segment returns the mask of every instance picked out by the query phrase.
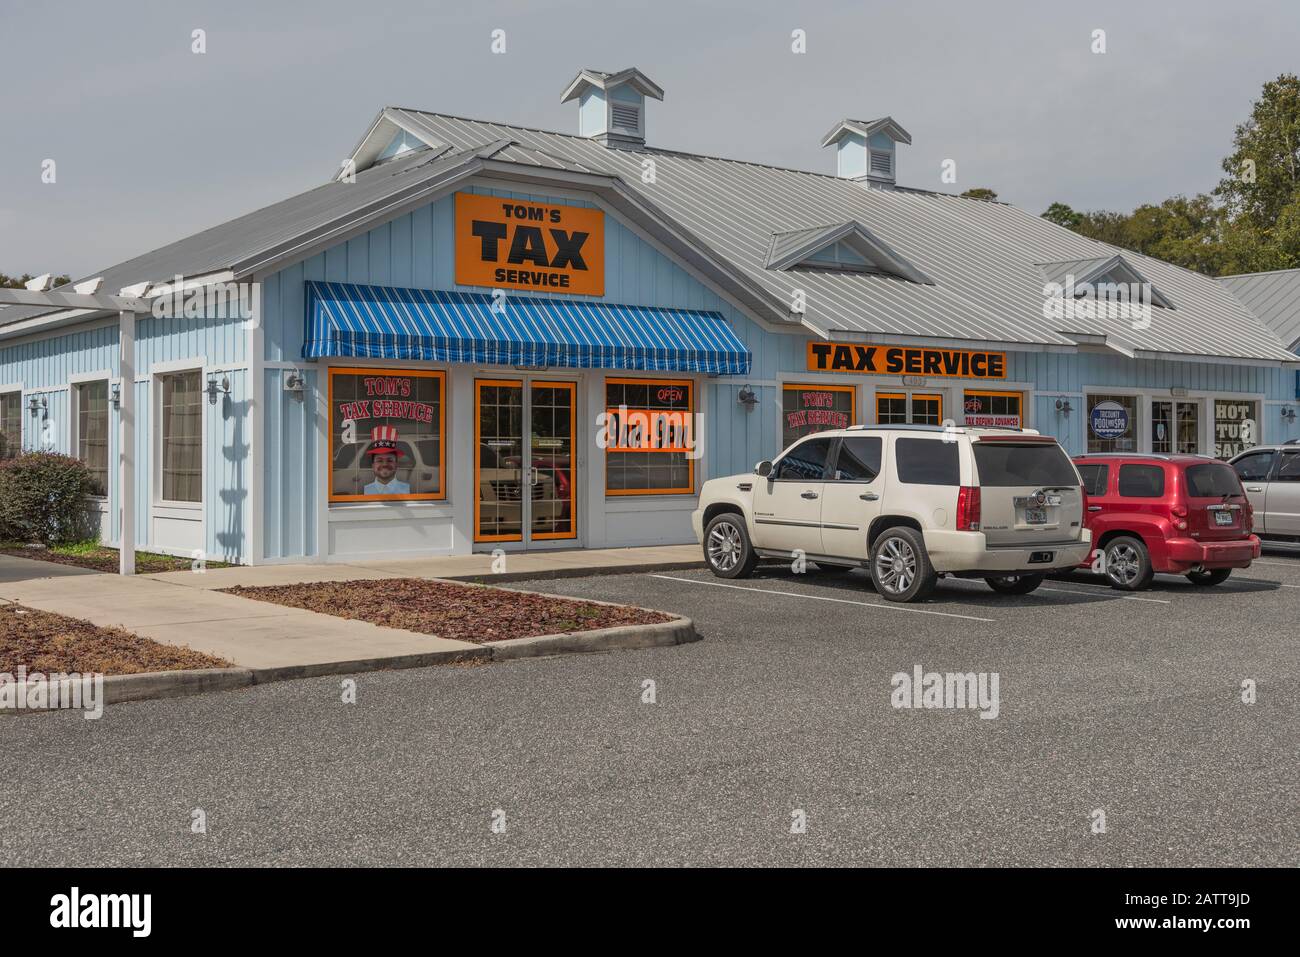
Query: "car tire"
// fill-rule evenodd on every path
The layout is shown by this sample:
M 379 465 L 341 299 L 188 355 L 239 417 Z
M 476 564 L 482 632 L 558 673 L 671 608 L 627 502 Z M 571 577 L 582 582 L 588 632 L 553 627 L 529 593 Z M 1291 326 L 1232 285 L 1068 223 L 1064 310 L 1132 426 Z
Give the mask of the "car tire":
M 1207 587 L 1221 584 L 1230 577 L 1232 569 L 1224 568 L 1189 572 L 1185 575 L 1194 585 Z
M 832 564 L 819 561 L 813 561 L 813 566 L 818 571 L 825 574 L 834 575 L 841 575 L 852 571 L 857 566 L 847 565 Z
M 1040 574 L 1026 574 L 1024 575 L 1013 575 L 998 577 L 986 577 L 985 580 L 989 587 L 1000 594 L 1015 595 L 1023 595 L 1033 592 L 1043 583 L 1044 575 Z
M 1105 561 L 1104 572 L 1113 587 L 1120 590 L 1135 591 L 1147 588 L 1155 575 L 1147 548 L 1140 539 L 1129 536 L 1119 536 L 1108 542 L 1104 550 Z
M 703 550 L 706 563 L 715 576 L 731 579 L 749 577 L 759 562 L 751 544 L 743 516 L 734 512 L 724 512 L 714 517 L 707 525 L 704 535 Z
M 913 602 L 925 599 L 934 591 L 938 576 L 931 563 L 920 532 L 907 526 L 894 526 L 883 531 L 872 546 L 869 572 L 878 594 L 887 600 L 897 602 Z

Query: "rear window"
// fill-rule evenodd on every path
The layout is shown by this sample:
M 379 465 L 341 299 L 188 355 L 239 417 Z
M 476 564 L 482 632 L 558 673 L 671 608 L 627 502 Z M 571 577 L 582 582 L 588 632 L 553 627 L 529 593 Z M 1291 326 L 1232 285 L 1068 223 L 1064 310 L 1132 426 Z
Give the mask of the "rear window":
M 1020 444 L 976 441 L 972 444 L 981 487 L 1061 486 L 1078 486 L 1080 482 L 1073 465 L 1063 449 L 1055 443 Z
M 1163 467 L 1158 465 L 1127 464 L 1120 467 L 1118 483 L 1119 495 L 1125 497 L 1160 497 L 1164 494 L 1165 476 Z
M 895 444 L 898 477 L 901 482 L 911 484 L 956 486 L 960 485 L 958 446 L 956 442 L 933 439 L 899 438 Z
M 1221 498 L 1226 495 L 1241 495 L 1242 491 L 1237 475 L 1233 468 L 1225 464 L 1209 463 L 1190 466 L 1185 470 L 1187 482 L 1187 492 L 1190 497 L 1206 498 L 1210 497 Z
M 1104 496 L 1108 490 L 1109 466 L 1102 464 L 1082 464 L 1077 466 L 1079 472 L 1083 480 L 1087 494 L 1092 497 Z

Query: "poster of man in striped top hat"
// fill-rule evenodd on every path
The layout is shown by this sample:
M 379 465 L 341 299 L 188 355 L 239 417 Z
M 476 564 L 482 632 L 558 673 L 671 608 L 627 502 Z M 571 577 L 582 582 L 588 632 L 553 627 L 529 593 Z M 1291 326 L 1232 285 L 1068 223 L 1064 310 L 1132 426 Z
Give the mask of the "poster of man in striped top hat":
M 374 480 L 363 487 L 364 495 L 389 495 L 410 493 L 410 486 L 396 477 L 398 459 L 404 454 L 399 442 L 398 430 L 394 426 L 380 425 L 372 429 L 371 442 L 364 454 L 370 457 Z

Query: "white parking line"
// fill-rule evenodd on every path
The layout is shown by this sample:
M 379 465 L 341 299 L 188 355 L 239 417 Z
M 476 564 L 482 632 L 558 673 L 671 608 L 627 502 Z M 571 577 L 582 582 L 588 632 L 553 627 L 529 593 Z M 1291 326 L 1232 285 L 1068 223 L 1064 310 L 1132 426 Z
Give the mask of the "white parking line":
M 1168 600 L 1155 599 L 1128 595 L 1112 595 L 1111 597 L 1116 599 L 1156 603 L 1169 604 L 1172 602 Z M 1046 591 L 1069 594 L 1082 595 L 1086 595 L 1086 592 L 1076 591 L 1068 589 L 1047 587 L 1041 586 L 1035 591 Z M 1083 585 L 1088 585 L 1091 587 L 1104 587 L 1109 589 L 1111 586 L 1093 586 L 1089 583 L 1076 583 Z
M 907 612 L 975 621 L 994 623 L 995 619 L 921 609 L 892 604 L 867 602 L 812 595 L 806 595 L 778 590 L 732 585 L 720 582 L 714 582 L 666 575 L 652 574 L 648 577 L 700 585 L 704 585 L 771 594 L 789 597 L 849 604 L 900 612 Z
M 1300 562 L 1291 562 L 1271 561 L 1256 559 L 1252 561 L 1252 565 L 1270 565 L 1300 569 Z

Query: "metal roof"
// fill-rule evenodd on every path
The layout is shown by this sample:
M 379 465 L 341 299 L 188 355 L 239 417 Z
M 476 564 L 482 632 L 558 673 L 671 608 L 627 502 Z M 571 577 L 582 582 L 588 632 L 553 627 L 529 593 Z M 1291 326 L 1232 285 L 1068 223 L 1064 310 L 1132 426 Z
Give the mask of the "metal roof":
M 767 303 L 767 320 L 804 293 L 805 314 L 789 317 L 822 336 L 852 340 L 935 339 L 1075 350 L 1079 333 L 1099 338 L 1122 353 L 1145 358 L 1165 354 L 1277 361 L 1295 360 L 1278 339 L 1220 283 L 1186 269 L 1100 243 L 1008 205 L 915 190 L 879 190 L 835 176 L 653 148 L 621 150 L 584 137 L 392 107 L 382 113 L 438 149 L 415 152 L 356 174 L 356 184 L 330 183 L 104 271 L 107 289 L 143 280 L 164 281 L 178 273 L 190 277 L 257 264 L 261 269 L 335 229 L 452 181 L 479 155 L 520 170 L 539 169 L 604 176 L 666 220 L 668 228 L 740 284 L 746 305 Z M 1154 310 L 1149 327 L 1136 329 L 1123 319 L 1064 322 L 1045 318 L 1042 264 L 1108 259 L 1122 252 L 1125 260 L 1178 303 L 1177 310 Z M 863 224 L 882 244 L 933 281 L 932 285 L 857 270 L 767 269 L 774 235 L 851 222 Z M 642 179 L 646 159 L 655 161 L 653 183 Z M 7 308 L 0 311 L 0 326 L 20 317 Z
M 1275 332 L 1283 343 L 1293 350 L 1300 346 L 1300 268 L 1223 277 L 1219 281 L 1239 300 Z

